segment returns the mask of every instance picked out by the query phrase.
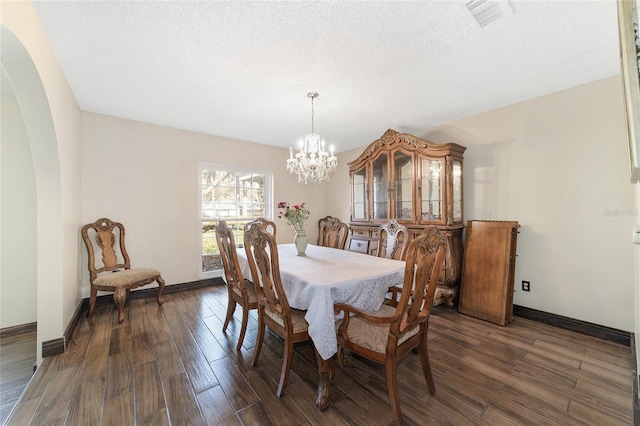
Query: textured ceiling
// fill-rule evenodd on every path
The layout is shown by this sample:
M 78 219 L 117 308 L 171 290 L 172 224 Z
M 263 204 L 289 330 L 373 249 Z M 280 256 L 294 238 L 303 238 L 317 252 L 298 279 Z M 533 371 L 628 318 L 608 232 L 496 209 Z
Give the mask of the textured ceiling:
M 365 145 L 382 135 L 387 128 L 415 133 L 454 120 L 618 74 L 619 60 L 616 1 L 522 1 L 510 2 L 514 15 L 481 28 L 472 24 L 463 13 L 464 1 L 383 2 L 368 1 L 248 2 L 233 1 L 201 2 L 167 1 L 73 2 L 35 1 L 34 5 L 82 110 L 231 138 L 284 147 L 294 146 L 311 127 L 311 106 L 306 92 L 317 91 L 320 95 L 315 102 L 315 130 L 339 152 Z

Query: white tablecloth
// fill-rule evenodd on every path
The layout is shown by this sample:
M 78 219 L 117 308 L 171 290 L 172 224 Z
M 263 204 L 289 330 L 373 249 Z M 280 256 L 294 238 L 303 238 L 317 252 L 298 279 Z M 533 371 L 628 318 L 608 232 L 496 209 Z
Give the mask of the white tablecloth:
M 309 325 L 309 334 L 323 359 L 328 359 L 337 352 L 337 343 L 335 329 L 334 303 L 345 303 L 367 311 L 374 311 L 380 308 L 389 286 L 402 283 L 405 265 L 403 261 L 392 260 L 349 251 L 309 245 L 306 250 L 306 257 L 297 256 L 297 251 L 294 244 L 279 244 L 278 249 L 281 279 L 290 305 L 294 309 L 307 310 L 305 317 Z M 244 248 L 237 248 L 238 256 L 242 272 L 246 279 L 252 279 Z

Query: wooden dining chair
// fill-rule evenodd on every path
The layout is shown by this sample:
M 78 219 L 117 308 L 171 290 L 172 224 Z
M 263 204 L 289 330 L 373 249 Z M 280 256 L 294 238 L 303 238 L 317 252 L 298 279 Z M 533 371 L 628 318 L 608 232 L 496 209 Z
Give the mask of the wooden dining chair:
M 158 270 L 149 268 L 131 268 L 131 262 L 125 246 L 125 229 L 122 223 L 114 222 L 107 218 L 100 218 L 96 222 L 84 225 L 80 231 L 88 253 L 88 266 L 90 277 L 90 298 L 88 316 L 93 315 L 98 290 L 114 292 L 113 298 L 118 311 L 118 322 L 122 323 L 124 319 L 124 306 L 130 294 L 130 290 L 156 281 L 158 283 L 157 302 L 159 306 L 163 304 L 162 294 L 165 284 Z M 95 256 L 97 251 L 100 256 Z
M 317 244 L 318 246 L 331 247 L 331 248 L 344 249 L 348 235 L 348 225 L 337 218 L 331 216 L 327 216 L 319 220 L 318 225 L 319 230 Z
M 256 285 L 256 289 L 258 301 L 258 334 L 251 366 L 256 366 L 263 343 L 266 326 L 284 339 L 284 356 L 278 388 L 276 394 L 280 398 L 284 393 L 290 372 L 293 355 L 293 344 L 311 339 L 308 333 L 308 325 L 304 317 L 307 312 L 290 308 L 282 283 L 280 275 L 278 252 L 275 237 L 268 232 L 263 224 L 254 221 L 247 224 L 244 229 L 244 241 L 247 258 L 251 271 L 253 281 Z
M 257 295 L 253 284 L 245 279 L 242 274 L 237 255 L 234 235 L 232 230 L 224 220 L 220 220 L 216 228 L 216 239 L 219 248 L 224 270 L 228 293 L 228 300 L 227 311 L 222 331 L 225 332 L 238 304 L 243 308 L 241 327 L 236 350 L 240 352 L 247 328 L 249 311 L 258 308 Z
M 378 236 L 379 240 L 378 245 L 377 256 L 397 260 L 404 260 L 405 251 L 409 235 L 406 227 L 398 223 L 395 219 L 391 219 L 390 222 L 384 224 L 379 227 Z
M 335 314 L 343 312 L 345 316 L 338 328 L 338 357 L 342 365 L 347 365 L 343 350 L 347 349 L 373 361 L 385 365 L 388 394 L 395 423 L 399 425 L 403 424 L 397 384 L 397 361 L 413 348 L 419 349 L 423 373 L 430 393 L 435 394 L 435 386 L 430 367 L 427 346 L 428 323 L 433 302 L 438 278 L 445 257 L 446 241 L 435 226 L 430 226 L 423 233 L 412 241 L 407 250 L 406 262 L 403 285 L 400 300 L 396 307 L 384 303 L 377 312 L 364 312 L 347 304 L 335 304 Z

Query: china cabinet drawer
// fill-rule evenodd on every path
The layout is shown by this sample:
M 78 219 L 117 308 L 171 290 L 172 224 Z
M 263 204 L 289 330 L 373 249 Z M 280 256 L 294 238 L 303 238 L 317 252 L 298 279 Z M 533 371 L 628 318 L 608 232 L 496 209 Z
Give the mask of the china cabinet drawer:
M 360 229 L 352 228 L 352 235 L 355 236 L 360 236 L 369 237 L 369 235 L 370 231 L 367 229 Z
M 368 252 L 369 244 L 369 240 L 357 239 L 354 238 L 350 241 L 348 250 L 351 251 L 367 254 Z

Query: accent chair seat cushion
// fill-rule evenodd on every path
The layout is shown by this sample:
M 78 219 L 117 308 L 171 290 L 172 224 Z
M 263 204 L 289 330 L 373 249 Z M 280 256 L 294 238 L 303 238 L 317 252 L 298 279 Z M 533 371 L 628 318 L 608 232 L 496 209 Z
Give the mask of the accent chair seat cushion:
M 302 332 L 308 330 L 308 324 L 304 317 L 307 311 L 303 311 L 294 309 L 290 309 L 293 328 L 293 333 L 297 333 Z M 277 313 L 273 312 L 272 313 L 269 309 L 265 309 L 265 314 L 275 321 L 275 322 L 284 327 L 284 322 L 282 318 Z
M 105 273 L 97 277 L 94 281 L 95 285 L 115 288 L 119 287 L 126 286 L 150 279 L 153 279 L 160 276 L 160 272 L 158 270 L 149 268 L 141 268 L 137 269 L 122 270 L 115 272 Z
M 257 303 L 257 297 L 254 285 L 251 281 L 245 279 L 245 285 L 246 287 L 249 300 L 250 303 Z M 242 294 L 240 288 L 235 285 L 233 285 L 233 292 L 237 294 L 238 296 L 242 297 Z
M 368 322 L 357 316 L 352 316 L 349 320 L 348 331 L 349 341 L 357 345 L 371 350 L 378 353 L 385 354 L 389 333 L 389 324 L 375 324 Z M 396 308 L 389 305 L 382 305 L 378 311 L 368 313 L 369 315 L 382 317 L 387 316 L 391 316 L 395 312 Z M 400 338 L 398 346 L 412 336 L 419 333 L 420 327 L 415 327 Z

